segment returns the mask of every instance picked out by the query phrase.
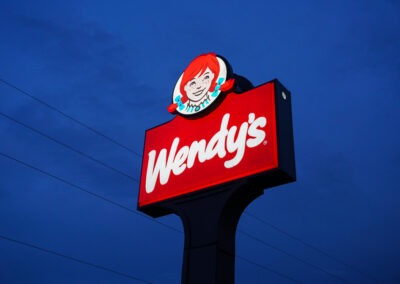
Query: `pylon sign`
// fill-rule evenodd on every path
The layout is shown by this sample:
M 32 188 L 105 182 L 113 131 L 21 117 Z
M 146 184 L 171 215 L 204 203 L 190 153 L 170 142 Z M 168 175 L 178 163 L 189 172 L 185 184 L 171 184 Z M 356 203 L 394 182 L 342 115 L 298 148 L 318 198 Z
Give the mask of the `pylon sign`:
M 290 92 L 283 87 L 278 80 L 273 80 L 256 87 L 251 87 L 250 83 L 242 77 L 233 74 L 230 66 L 225 59 L 212 53 L 199 55 L 190 63 L 178 80 L 172 95 L 172 103 L 167 109 L 176 116 L 170 121 L 146 131 L 138 203 L 138 209 L 155 216 L 171 213 L 163 209 L 163 203 L 182 198 L 189 198 L 198 194 L 206 194 L 228 184 L 245 181 L 265 188 L 293 181 L 295 180 L 295 175 Z

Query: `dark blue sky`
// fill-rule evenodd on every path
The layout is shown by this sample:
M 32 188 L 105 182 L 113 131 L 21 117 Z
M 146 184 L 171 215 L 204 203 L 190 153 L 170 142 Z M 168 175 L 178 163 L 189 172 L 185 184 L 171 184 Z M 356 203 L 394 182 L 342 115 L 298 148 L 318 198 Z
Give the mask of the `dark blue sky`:
M 134 152 L 141 154 L 145 130 L 173 118 L 166 110 L 177 78 L 192 58 L 211 50 L 229 59 L 235 72 L 245 76 L 257 86 L 276 77 L 292 92 L 296 161 L 298 182 L 268 190 L 248 208 L 240 221 L 237 241 L 236 283 L 400 283 L 399 175 L 400 171 L 399 91 L 400 85 L 400 5 L 395 1 L 283 1 L 271 3 L 264 1 L 205 1 L 196 3 L 184 1 L 0 1 L 0 214 L 0 283 L 144 283 L 131 278 L 75 261 L 80 260 L 154 283 L 179 283 L 183 248 L 183 235 L 135 213 L 141 160 Z M 57 112 L 54 108 L 126 146 L 128 150 L 110 141 Z M 180 230 L 182 226 L 177 216 L 168 216 L 156 220 Z M 32 247 L 32 245 L 76 259 L 70 260 Z M 17 88 L 54 107 L 53 109 L 21 92 Z M 83 189 L 99 195 L 86 194 Z

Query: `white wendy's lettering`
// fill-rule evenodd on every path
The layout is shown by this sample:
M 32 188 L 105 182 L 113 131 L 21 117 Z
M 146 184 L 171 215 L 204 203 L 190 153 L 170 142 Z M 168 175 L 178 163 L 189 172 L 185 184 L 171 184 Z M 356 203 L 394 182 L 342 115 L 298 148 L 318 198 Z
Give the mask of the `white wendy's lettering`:
M 177 136 L 173 141 L 169 150 L 165 148 L 160 150 L 157 157 L 157 151 L 153 150 L 148 153 L 148 162 L 146 176 L 146 193 L 150 193 L 154 190 L 158 177 L 161 185 L 165 185 L 168 181 L 171 173 L 177 176 L 181 174 L 186 170 L 191 168 L 197 163 L 203 163 L 214 158 L 224 159 L 228 153 L 235 155 L 231 159 L 224 161 L 224 167 L 228 169 L 234 167 L 239 164 L 244 156 L 246 148 L 253 148 L 263 143 L 266 135 L 264 129 L 267 123 L 266 117 L 261 116 L 256 118 L 254 113 L 248 114 L 248 121 L 244 121 L 240 126 L 233 125 L 228 128 L 230 114 L 226 113 L 222 119 L 219 131 L 213 135 L 209 141 L 202 139 L 198 141 L 194 141 L 189 145 L 179 146 L 180 139 Z

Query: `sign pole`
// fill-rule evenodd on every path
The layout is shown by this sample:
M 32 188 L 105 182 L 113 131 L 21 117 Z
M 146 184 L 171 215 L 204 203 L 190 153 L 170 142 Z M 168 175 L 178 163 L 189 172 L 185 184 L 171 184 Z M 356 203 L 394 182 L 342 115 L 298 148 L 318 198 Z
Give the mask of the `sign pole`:
M 263 188 L 250 188 L 242 183 L 225 187 L 216 191 L 211 191 L 206 194 L 189 199 L 176 201 L 167 205 L 167 207 L 180 217 L 183 223 L 185 234 L 185 242 L 182 273 L 182 284 L 233 284 L 235 275 L 234 271 L 235 263 L 235 236 L 237 224 L 242 213 L 245 209 L 254 199 L 263 194 Z

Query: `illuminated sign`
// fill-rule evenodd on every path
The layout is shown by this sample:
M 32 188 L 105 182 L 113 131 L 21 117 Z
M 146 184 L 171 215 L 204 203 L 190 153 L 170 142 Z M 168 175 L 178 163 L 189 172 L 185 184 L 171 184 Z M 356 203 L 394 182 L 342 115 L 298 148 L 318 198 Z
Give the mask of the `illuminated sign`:
M 146 131 L 138 205 L 139 209 L 144 211 L 148 208 L 152 210 L 152 206 L 182 196 L 199 192 L 231 182 L 248 178 L 267 187 L 294 180 L 293 143 L 291 133 L 291 117 L 287 118 L 283 114 L 290 111 L 290 94 L 278 81 L 274 80 L 241 94 L 231 92 L 224 97 L 222 104 L 207 114 L 195 119 L 191 119 L 178 115 L 171 121 Z M 291 139 L 288 144 L 279 141 L 287 136 Z M 274 180 L 277 176 L 284 178 L 280 181 Z
M 221 57 L 217 56 L 213 53 L 207 53 L 197 57 L 189 64 L 176 83 L 172 98 L 173 102 L 168 109 L 171 112 L 177 112 L 183 115 L 193 115 L 201 112 L 208 108 L 219 96 L 223 92 L 230 90 L 233 86 L 234 81 L 228 77 L 230 77 L 228 65 Z

